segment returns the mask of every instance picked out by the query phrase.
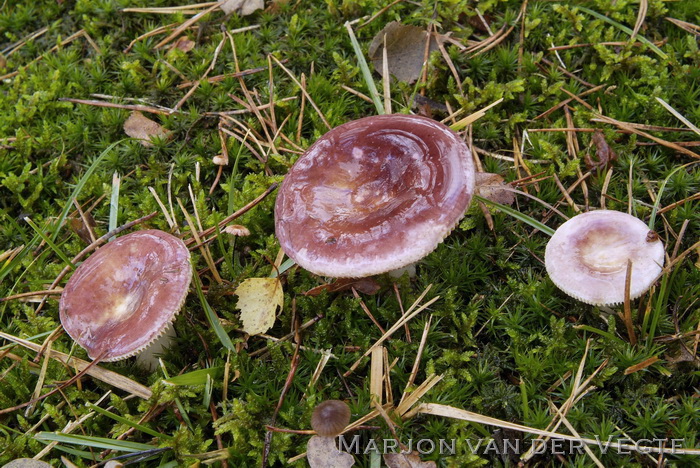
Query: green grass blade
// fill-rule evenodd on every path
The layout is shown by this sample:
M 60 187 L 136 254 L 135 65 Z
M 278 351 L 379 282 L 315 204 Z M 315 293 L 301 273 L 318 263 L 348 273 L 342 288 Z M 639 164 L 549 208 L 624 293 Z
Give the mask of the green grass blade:
M 219 376 L 224 368 L 221 367 L 211 367 L 213 368 L 200 369 L 183 374 L 164 380 L 165 384 L 186 386 L 191 385 L 204 385 L 207 381 L 207 377 L 215 378 Z
M 482 197 L 478 195 L 474 195 L 474 198 L 478 201 L 488 204 L 497 208 L 509 215 L 533 227 L 550 236 L 554 234 L 555 230 L 529 216 L 522 213 L 508 206 L 497 203 Z
M 610 24 L 621 30 L 626 33 L 632 36 L 633 30 L 601 14 L 595 11 L 582 6 L 577 6 L 578 9 Z M 667 55 L 659 48 L 647 39 L 639 35 L 635 38 L 646 45 L 660 57 L 663 59 L 667 59 Z
M 61 259 L 65 263 L 73 269 L 75 269 L 75 266 L 70 260 L 53 241 L 53 240 L 46 235 L 29 217 L 24 217 L 25 220 L 30 226 L 49 246 Z
M 650 219 L 648 225 L 649 229 L 654 230 L 655 221 L 656 217 L 660 204 L 663 193 L 668 182 L 673 175 L 680 170 L 683 169 L 692 164 L 698 163 L 695 161 L 690 163 L 679 166 L 672 170 L 669 174 L 664 180 L 660 186 L 651 212 Z
M 73 200 L 77 200 L 77 198 L 90 177 L 96 170 L 99 165 L 105 158 L 113 148 L 127 139 L 122 139 L 108 146 L 95 160 L 88 168 L 78 182 L 66 203 L 64 208 L 55 225 L 53 234 L 51 238 L 54 242 L 56 240 L 63 224 L 73 204 Z
M 579 329 L 593 333 L 599 335 L 608 339 L 609 340 L 617 343 L 624 346 L 626 343 L 621 339 L 609 332 L 587 325 L 575 325 L 574 328 Z
M 369 68 L 359 43 L 349 22 L 345 22 L 345 26 L 347 30 L 362 73 L 370 94 L 370 96 L 377 110 L 377 113 L 381 115 L 385 113 L 385 109 Z
M 110 232 L 117 228 L 118 217 L 119 199 L 120 185 L 121 179 L 116 171 L 113 176 L 112 183 L 112 191 L 110 201 L 109 225 L 108 232 Z M 117 237 L 115 235 L 108 240 L 111 241 Z
M 195 274 L 193 276 L 193 280 L 196 287 L 198 296 L 207 317 L 221 343 L 228 349 L 236 353 L 236 351 L 234 346 L 225 330 L 224 330 L 218 317 L 208 303 L 203 293 L 199 277 Z
M 293 259 L 289 258 L 281 264 L 279 268 L 273 271 L 270 276 L 271 278 L 275 278 L 282 274 L 291 268 L 296 265 L 296 263 Z
M 166 435 L 158 432 L 154 430 L 123 417 L 115 414 L 107 410 L 95 405 L 91 403 L 87 403 L 87 406 L 92 410 L 96 412 L 106 416 L 116 421 L 129 426 L 144 433 L 148 434 L 161 439 L 172 439 L 172 436 Z
M 34 436 L 36 439 L 41 440 L 55 441 L 61 443 L 85 446 L 89 447 L 126 452 L 135 452 L 154 449 L 154 446 L 135 442 L 123 441 L 101 437 L 97 437 L 69 434 L 65 434 L 58 432 L 40 432 Z

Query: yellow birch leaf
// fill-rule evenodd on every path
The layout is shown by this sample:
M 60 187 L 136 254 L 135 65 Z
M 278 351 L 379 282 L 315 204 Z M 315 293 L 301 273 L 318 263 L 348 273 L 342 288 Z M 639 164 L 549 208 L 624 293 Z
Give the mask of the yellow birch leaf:
M 243 324 L 243 330 L 250 335 L 255 335 L 265 332 L 272 327 L 275 321 L 277 308 L 282 308 L 283 304 L 283 292 L 281 282 L 276 278 L 251 278 L 242 282 L 238 287 L 234 293 L 239 297 L 237 306 L 241 311 L 241 320 Z

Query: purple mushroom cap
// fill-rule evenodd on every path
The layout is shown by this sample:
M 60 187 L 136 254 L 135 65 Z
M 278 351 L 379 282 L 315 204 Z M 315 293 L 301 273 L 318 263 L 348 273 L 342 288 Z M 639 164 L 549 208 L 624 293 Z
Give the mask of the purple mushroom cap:
M 275 209 L 276 234 L 285 253 L 302 267 L 316 274 L 334 277 L 363 277 L 398 269 L 414 263 L 433 251 L 451 231 L 464 214 L 473 196 L 475 183 L 475 169 L 470 150 L 456 133 L 441 123 L 419 116 L 397 114 L 368 117 L 347 123 L 333 129 L 319 139 L 301 156 L 290 170 L 280 188 Z
M 181 239 L 159 230 L 143 230 L 120 237 L 100 248 L 76 269 L 64 289 L 59 304 L 61 323 L 68 334 L 87 351 L 91 359 L 99 358 L 103 361 L 113 361 L 133 356 L 147 347 L 167 329 L 184 303 L 192 275 L 189 251 Z

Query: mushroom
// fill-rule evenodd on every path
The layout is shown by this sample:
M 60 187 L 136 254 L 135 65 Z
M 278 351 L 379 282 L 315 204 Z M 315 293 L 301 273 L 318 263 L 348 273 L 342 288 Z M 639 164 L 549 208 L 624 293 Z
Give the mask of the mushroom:
M 334 437 L 340 434 L 350 422 L 351 412 L 349 407 L 345 402 L 338 400 L 326 400 L 316 406 L 312 414 L 311 423 L 312 428 L 319 436 L 330 437 Z
M 317 435 L 311 437 L 307 444 L 307 458 L 311 468 L 326 468 L 331 467 L 348 468 L 354 465 L 354 458 L 349 454 L 336 449 L 335 439 L 345 428 L 350 421 L 351 411 L 347 404 L 339 400 L 328 400 L 317 405 L 312 414 L 311 425 Z
M 443 124 L 424 117 L 397 114 L 368 117 L 346 123 L 326 133 L 301 156 L 290 170 L 280 188 L 275 207 L 276 234 L 285 253 L 302 267 L 316 274 L 333 277 L 363 277 L 387 272 L 409 266 L 433 251 L 451 231 L 464 214 L 472 198 L 475 184 L 475 169 L 470 150 L 458 135 Z
M 661 273 L 665 257 L 664 246 L 655 233 L 642 221 L 628 214 L 611 210 L 599 210 L 580 214 L 570 219 L 557 229 L 546 246 L 545 257 L 546 270 L 556 286 L 567 294 L 583 302 L 598 306 L 618 305 L 624 301 L 628 261 L 631 262 L 630 299 L 635 299 L 648 290 Z
M 90 358 L 102 361 L 115 361 L 135 355 L 150 345 L 165 332 L 184 303 L 192 275 L 189 251 L 182 240 L 170 234 L 157 230 L 144 230 L 120 237 L 102 247 L 77 268 L 63 290 L 59 304 L 60 318 L 64 329 L 79 345 L 86 349 Z

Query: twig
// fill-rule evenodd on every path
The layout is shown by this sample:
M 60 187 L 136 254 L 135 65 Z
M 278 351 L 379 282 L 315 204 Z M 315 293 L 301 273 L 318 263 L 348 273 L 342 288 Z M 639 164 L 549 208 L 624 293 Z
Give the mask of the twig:
M 141 105 L 121 104 L 112 103 L 103 101 L 68 98 L 58 98 L 59 101 L 95 106 L 99 107 L 114 108 L 130 110 L 150 113 L 162 115 L 168 115 L 178 111 L 174 109 L 166 110 L 150 106 Z

